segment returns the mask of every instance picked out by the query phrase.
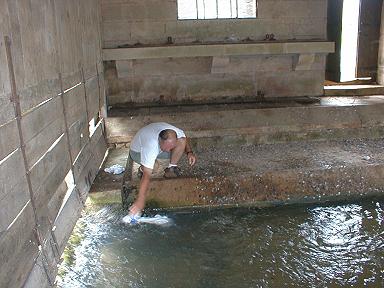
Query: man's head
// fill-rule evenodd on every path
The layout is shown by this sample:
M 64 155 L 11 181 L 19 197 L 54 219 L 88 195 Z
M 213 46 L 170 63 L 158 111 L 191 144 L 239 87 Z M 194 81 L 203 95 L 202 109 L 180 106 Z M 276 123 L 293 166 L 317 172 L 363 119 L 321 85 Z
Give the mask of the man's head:
M 162 151 L 169 152 L 176 147 L 177 137 L 175 130 L 167 129 L 166 130 L 162 130 L 159 134 L 159 142 L 160 148 Z

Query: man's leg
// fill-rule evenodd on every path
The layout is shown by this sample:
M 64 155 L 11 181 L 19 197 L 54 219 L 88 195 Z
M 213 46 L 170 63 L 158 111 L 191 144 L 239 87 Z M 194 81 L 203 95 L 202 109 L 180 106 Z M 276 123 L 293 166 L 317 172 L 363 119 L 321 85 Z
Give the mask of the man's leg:
M 183 154 L 185 150 L 186 144 L 186 140 L 185 138 L 181 138 L 177 140 L 176 147 L 170 151 L 170 162 L 169 167 L 165 169 L 164 173 L 164 177 L 167 178 L 172 178 L 181 176 L 181 171 L 177 166 L 177 165 Z
M 139 169 L 138 167 L 137 175 L 139 179 L 141 179 L 143 175 L 143 166 L 141 164 L 141 153 L 130 150 L 129 152 L 129 156 L 132 160 L 140 165 Z

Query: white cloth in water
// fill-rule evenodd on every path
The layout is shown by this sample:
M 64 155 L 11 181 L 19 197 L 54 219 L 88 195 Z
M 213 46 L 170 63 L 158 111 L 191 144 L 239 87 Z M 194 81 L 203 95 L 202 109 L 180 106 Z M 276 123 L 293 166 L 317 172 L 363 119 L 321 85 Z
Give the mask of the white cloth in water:
M 122 220 L 124 223 L 129 224 L 143 223 L 159 225 L 163 225 L 171 223 L 171 219 L 166 216 L 163 216 L 158 214 L 153 217 L 142 217 L 139 215 L 126 215 Z
M 114 164 L 116 165 L 113 165 L 104 169 L 105 172 L 115 174 L 115 175 L 120 174 L 125 171 L 125 168 L 122 166 L 118 164 Z

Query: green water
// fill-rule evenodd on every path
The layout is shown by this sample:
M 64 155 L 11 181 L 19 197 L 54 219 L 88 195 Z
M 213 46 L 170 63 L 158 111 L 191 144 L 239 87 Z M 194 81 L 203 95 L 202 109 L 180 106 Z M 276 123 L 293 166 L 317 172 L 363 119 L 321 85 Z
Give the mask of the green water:
M 375 198 L 356 203 L 338 204 L 323 206 L 296 206 L 262 209 L 247 209 L 243 208 L 215 210 L 175 212 L 162 213 L 173 219 L 173 224 L 164 227 L 147 224 L 128 226 L 119 221 L 126 213 L 118 206 L 105 206 L 98 209 L 89 209 L 78 222 L 76 241 L 68 250 L 70 260 L 63 263 L 60 268 L 59 287 L 352 287 L 384 287 L 384 198 L 379 199 Z

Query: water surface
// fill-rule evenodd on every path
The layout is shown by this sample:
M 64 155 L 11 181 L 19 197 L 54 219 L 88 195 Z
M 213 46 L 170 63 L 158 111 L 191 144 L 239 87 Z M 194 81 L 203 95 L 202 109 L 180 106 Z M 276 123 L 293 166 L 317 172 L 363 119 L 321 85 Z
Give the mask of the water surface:
M 77 225 L 78 244 L 72 246 L 73 260 L 62 263 L 59 287 L 350 287 L 384 287 L 384 198 L 379 199 L 375 198 L 355 203 L 334 204 L 325 206 L 292 206 L 266 209 L 244 208 L 198 211 L 172 212 L 164 213 L 173 219 L 173 224 L 166 226 L 158 226 L 147 224 L 128 226 L 119 221 L 126 213 L 118 206 L 106 206 L 96 209 L 87 209 Z

